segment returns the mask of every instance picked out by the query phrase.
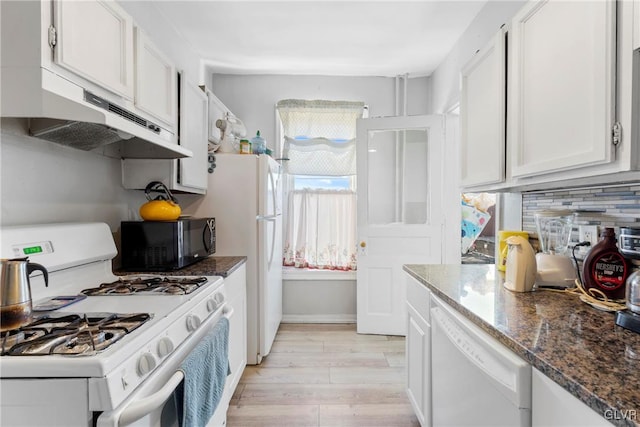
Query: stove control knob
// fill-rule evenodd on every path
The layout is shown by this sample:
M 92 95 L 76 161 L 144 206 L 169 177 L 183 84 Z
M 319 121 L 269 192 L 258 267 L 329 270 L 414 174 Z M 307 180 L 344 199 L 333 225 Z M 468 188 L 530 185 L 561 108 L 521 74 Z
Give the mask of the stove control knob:
M 200 325 L 201 321 L 199 317 L 195 315 L 189 315 L 186 319 L 186 326 L 188 331 L 191 332 L 195 331 Z
M 216 310 L 218 306 L 217 302 L 216 302 L 213 298 L 208 300 L 206 305 L 209 312 L 212 312 Z
M 169 337 L 165 337 L 160 339 L 157 345 L 157 353 L 160 358 L 162 358 L 170 354 L 174 349 L 174 345 L 170 338 Z
M 137 365 L 137 369 L 139 376 L 143 376 L 147 374 L 153 370 L 156 366 L 156 361 L 154 357 L 151 353 L 143 353 L 139 359 Z
M 225 299 L 224 295 L 221 293 L 217 293 L 214 295 L 214 299 L 218 306 L 224 303 Z

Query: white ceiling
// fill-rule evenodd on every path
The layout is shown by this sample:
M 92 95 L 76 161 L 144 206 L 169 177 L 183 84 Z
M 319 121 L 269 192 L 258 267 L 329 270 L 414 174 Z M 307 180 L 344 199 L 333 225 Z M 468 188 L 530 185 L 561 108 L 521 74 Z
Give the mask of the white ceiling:
M 411 76 L 429 75 L 440 64 L 487 0 L 365 1 L 199 1 L 154 1 L 159 11 L 214 72 L 232 74 L 291 74 L 365 76 L 393 76 L 407 73 Z

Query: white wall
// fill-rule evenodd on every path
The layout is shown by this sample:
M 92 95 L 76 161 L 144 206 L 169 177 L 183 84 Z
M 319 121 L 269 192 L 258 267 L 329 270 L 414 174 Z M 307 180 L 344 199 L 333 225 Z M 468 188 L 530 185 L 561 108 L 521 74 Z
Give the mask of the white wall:
M 318 280 L 301 281 L 297 280 L 284 280 L 283 285 L 283 322 L 290 323 L 356 323 L 356 280 L 334 280 L 330 281 Z
M 526 0 L 510 0 L 508 1 L 489 1 L 472 22 L 442 63 L 438 67 L 431 76 L 431 99 L 430 112 L 436 114 L 447 113 L 446 120 L 445 171 L 444 179 L 444 191 L 445 197 L 443 201 L 446 211 L 457 212 L 454 216 L 445 220 L 455 224 L 460 224 L 460 199 L 445 196 L 459 193 L 459 172 L 460 168 L 459 155 L 459 136 L 458 129 L 459 123 L 458 112 L 451 110 L 458 104 L 460 97 L 460 71 L 479 49 L 483 48 L 498 31 L 503 24 L 508 24 L 514 14 L 522 7 Z M 444 260 L 450 263 L 457 263 L 460 259 L 459 231 L 454 233 L 455 227 L 445 227 L 449 234 L 445 237 Z M 514 203 L 508 203 L 509 211 L 498 214 L 497 228 L 510 228 L 504 224 L 512 224 L 521 220 L 521 208 Z M 514 198 L 508 198 L 504 200 L 514 200 Z
M 275 104 L 282 99 L 314 99 L 360 101 L 369 105 L 369 117 L 388 116 L 395 116 L 395 79 L 386 77 L 351 77 L 317 76 L 267 75 L 239 75 L 213 74 L 208 77 L 206 83 L 223 103 L 246 124 L 249 137 L 253 137 L 258 129 L 266 139 L 268 146 L 273 150 L 276 136 Z M 408 115 L 426 114 L 429 108 L 429 79 L 425 77 L 408 79 Z
M 119 222 L 128 217 L 129 206 L 132 201 L 130 194 L 120 186 L 121 169 L 119 160 L 59 145 L 27 136 L 25 119 L 2 119 L 2 126 L 0 157 L 1 177 L 1 225 L 16 225 L 51 222 L 96 221 L 107 222 L 113 231 L 119 228 Z
M 499 29 L 504 24 L 508 24 L 511 18 L 522 6 L 527 0 L 492 1 L 487 3 L 455 45 L 452 50 L 431 76 L 432 93 L 431 113 L 445 113 L 452 106 L 459 101 L 460 85 L 459 74 L 462 66 L 472 58 L 476 51 L 482 48 Z

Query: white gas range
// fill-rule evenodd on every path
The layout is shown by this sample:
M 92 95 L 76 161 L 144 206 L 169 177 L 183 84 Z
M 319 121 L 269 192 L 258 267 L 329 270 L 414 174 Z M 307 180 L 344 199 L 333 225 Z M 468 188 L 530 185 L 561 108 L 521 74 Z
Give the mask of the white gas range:
M 176 417 L 171 396 L 184 377 L 178 368 L 193 349 L 212 329 L 222 317 L 230 315 L 232 309 L 228 306 L 222 277 L 189 277 L 115 276 L 112 272 L 112 260 L 117 253 L 109 227 L 101 222 L 2 228 L 0 254 L 4 259 L 29 255 L 30 261 L 42 264 L 49 272 L 49 286 L 45 288 L 43 277 L 34 274 L 30 279 L 34 309 L 54 297 L 82 295 L 86 298 L 53 311 L 34 312 L 33 323 L 1 335 L 0 342 L 0 425 L 56 425 L 109 426 L 130 424 L 159 425 L 161 417 Z

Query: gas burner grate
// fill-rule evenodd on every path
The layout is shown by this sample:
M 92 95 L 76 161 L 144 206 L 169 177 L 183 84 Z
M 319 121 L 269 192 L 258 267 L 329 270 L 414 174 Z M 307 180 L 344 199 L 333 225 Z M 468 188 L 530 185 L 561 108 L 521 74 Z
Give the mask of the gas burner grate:
M 148 321 L 152 316 L 146 313 L 124 314 L 102 313 L 80 315 L 74 314 L 59 317 L 45 316 L 37 319 L 27 326 L 3 334 L 0 340 L 3 356 L 46 355 L 54 354 L 84 356 L 93 355 L 107 348 Z
M 83 290 L 82 293 L 89 296 L 96 296 L 107 295 L 111 296 L 120 295 L 145 294 L 174 295 L 184 295 L 192 293 L 203 285 L 209 280 L 205 277 L 175 277 L 167 276 L 163 277 L 157 276 L 124 276 L 113 282 L 109 283 L 104 283 L 97 287 Z

